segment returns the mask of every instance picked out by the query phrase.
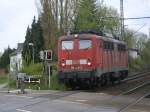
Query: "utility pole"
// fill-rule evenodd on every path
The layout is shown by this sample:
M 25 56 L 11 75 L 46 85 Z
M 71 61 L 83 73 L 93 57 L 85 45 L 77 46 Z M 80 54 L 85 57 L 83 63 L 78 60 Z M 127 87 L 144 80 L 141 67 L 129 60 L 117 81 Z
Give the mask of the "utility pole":
M 149 30 L 149 36 L 148 36 L 150 39 L 150 27 Z
M 121 35 L 120 40 L 124 40 L 124 13 L 123 0 L 120 0 L 120 17 L 121 15 L 120 19 L 121 25 L 120 29 L 121 31 Z
M 34 44 L 33 43 L 29 43 L 29 46 L 32 46 L 32 53 L 33 63 L 34 65 Z

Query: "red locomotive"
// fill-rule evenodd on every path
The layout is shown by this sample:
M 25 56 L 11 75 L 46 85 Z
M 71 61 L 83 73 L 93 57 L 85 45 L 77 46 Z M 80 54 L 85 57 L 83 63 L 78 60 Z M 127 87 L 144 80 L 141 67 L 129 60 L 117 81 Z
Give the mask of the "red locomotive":
M 126 49 L 126 44 L 125 42 L 103 36 L 101 36 L 97 33 L 89 32 L 84 32 L 82 33 L 74 34 L 67 36 L 60 37 L 58 43 L 58 77 L 59 81 L 71 86 L 79 85 L 91 85 L 95 86 L 101 84 L 103 85 L 109 83 L 107 82 L 112 82 L 112 83 L 117 80 L 121 80 L 127 77 L 128 73 L 128 53 Z

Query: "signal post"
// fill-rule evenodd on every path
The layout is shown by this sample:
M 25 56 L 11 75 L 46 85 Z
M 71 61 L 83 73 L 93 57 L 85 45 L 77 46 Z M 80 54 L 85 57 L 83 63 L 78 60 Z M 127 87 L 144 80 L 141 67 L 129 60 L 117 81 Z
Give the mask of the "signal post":
M 51 83 L 50 79 L 51 81 L 52 69 L 52 65 L 50 63 L 52 60 L 52 50 L 45 50 L 40 52 L 40 57 L 43 61 L 44 65 L 44 71 L 48 76 L 48 86 L 50 89 L 51 85 Z

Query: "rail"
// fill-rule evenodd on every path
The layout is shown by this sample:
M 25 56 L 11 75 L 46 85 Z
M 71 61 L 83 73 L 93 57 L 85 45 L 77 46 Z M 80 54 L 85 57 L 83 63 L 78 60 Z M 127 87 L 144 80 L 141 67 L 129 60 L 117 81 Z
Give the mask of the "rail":
M 126 81 L 132 80 L 143 77 L 149 75 L 150 71 L 145 71 L 147 72 L 143 72 L 135 74 L 123 80 L 123 82 Z
M 142 95 L 132 102 L 122 107 L 118 112 L 124 112 L 128 109 L 129 109 L 133 106 L 137 104 L 138 102 L 142 101 L 142 100 L 150 95 L 150 91 L 147 92 L 143 95 Z M 141 86 L 138 87 L 132 90 L 133 93 L 133 91 L 137 90 L 137 89 L 150 84 L 150 81 L 146 83 Z M 126 92 L 128 93 L 124 93 L 126 94 L 131 92 L 131 91 Z

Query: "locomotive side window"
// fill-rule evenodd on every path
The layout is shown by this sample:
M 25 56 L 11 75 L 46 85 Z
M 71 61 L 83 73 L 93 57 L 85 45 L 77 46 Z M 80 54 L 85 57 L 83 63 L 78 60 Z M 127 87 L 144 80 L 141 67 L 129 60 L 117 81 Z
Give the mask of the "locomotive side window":
M 109 42 L 104 42 L 104 49 L 108 49 L 109 48 L 108 43 Z
M 62 41 L 62 50 L 72 50 L 73 48 L 73 41 Z
M 111 41 L 110 46 L 110 50 L 114 50 L 114 45 Z
M 104 49 L 107 50 L 114 50 L 114 44 L 111 42 L 104 42 Z
M 118 44 L 118 51 L 125 51 L 126 50 L 126 46 L 121 44 Z
M 79 49 L 87 49 L 92 47 L 92 41 L 90 40 L 79 40 Z

